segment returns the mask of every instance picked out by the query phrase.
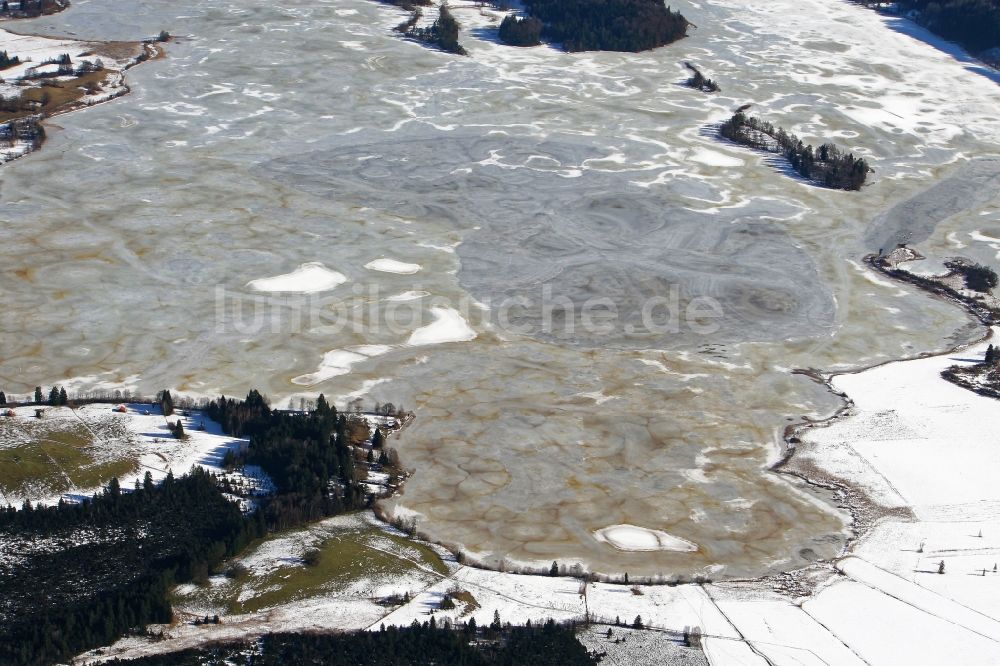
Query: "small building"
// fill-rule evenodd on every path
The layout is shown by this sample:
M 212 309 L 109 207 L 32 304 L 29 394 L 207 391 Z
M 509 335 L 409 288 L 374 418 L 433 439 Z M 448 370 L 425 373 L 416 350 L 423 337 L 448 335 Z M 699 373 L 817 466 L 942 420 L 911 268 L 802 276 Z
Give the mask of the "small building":
M 37 408 L 33 411 L 35 411 L 35 418 L 40 419 L 44 418 L 44 415 L 47 409 L 43 409 Z
M 9 417 L 13 417 L 16 415 L 13 409 L 8 409 L 4 411 L 4 416 Z
M 128 409 L 124 404 L 120 404 L 115 407 L 113 411 L 114 411 L 118 413 L 127 413 Z

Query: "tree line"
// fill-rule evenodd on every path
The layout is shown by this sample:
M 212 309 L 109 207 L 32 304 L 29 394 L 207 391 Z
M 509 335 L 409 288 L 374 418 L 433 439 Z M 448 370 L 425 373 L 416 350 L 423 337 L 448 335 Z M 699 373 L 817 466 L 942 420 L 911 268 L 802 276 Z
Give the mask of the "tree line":
M 917 11 L 916 21 L 933 32 L 947 39 L 958 43 L 973 53 L 978 53 L 1000 46 L 1000 3 L 995 0 L 900 0 L 897 4 L 903 13 Z M 864 4 L 874 4 L 865 0 Z
M 549 666 L 553 664 L 587 666 L 599 663 L 599 656 L 589 652 L 576 638 L 573 625 L 560 625 L 551 620 L 538 626 L 514 627 L 500 624 L 498 617 L 490 627 L 478 628 L 473 620 L 459 629 L 439 625 L 433 617 L 428 621 L 401 628 L 382 626 L 379 631 L 360 632 L 345 634 L 270 634 L 257 641 L 238 642 L 125 661 L 115 660 L 107 663 L 134 666 L 298 666 L 317 664 L 328 666 L 355 666 L 360 663 L 375 666 L 393 666 L 403 664 L 433 664 L 443 666 Z
M 3 50 L 5 51 L 0 51 L 0 70 L 9 68 L 18 64 L 20 64 L 20 60 L 17 55 L 11 56 L 8 55 L 7 51 Z
M 865 160 L 850 153 L 845 154 L 832 144 L 823 144 L 817 149 L 805 144 L 795 135 L 775 126 L 769 122 L 745 115 L 741 110 L 719 127 L 719 134 L 726 139 L 760 150 L 783 155 L 797 174 L 818 184 L 835 189 L 858 190 L 863 186 L 871 169 Z

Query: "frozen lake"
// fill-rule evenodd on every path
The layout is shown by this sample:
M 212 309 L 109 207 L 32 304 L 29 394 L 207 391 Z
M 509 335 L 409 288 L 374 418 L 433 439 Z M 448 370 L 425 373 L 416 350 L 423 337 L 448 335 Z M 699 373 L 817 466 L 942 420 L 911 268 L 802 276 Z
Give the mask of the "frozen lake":
M 991 75 L 927 42 L 928 35 L 859 7 L 830 0 L 776 0 L 755 8 L 729 1 L 677 6 L 697 26 L 686 40 L 645 54 L 563 53 L 548 48 L 514 49 L 495 44 L 495 25 L 475 8 L 456 9 L 469 59 L 437 53 L 392 35 L 403 12 L 365 0 L 164 3 L 80 0 L 66 13 L 13 26 L 20 30 L 87 39 L 135 39 L 166 30 L 178 36 L 165 58 L 130 71 L 132 96 L 53 121 L 43 150 L 0 170 L 0 387 L 9 394 L 68 380 L 71 387 L 125 384 L 149 394 L 165 386 L 200 395 L 242 395 L 255 386 L 280 403 L 324 393 L 342 406 L 354 396 L 402 405 L 419 415 L 398 444 L 404 462 L 416 471 L 397 505 L 419 515 L 419 529 L 488 560 L 585 562 L 603 572 L 753 576 L 836 554 L 844 542 L 846 516 L 823 498 L 769 472 L 783 428 L 796 419 L 829 415 L 839 401 L 795 368 L 842 369 L 948 347 L 978 332 L 957 309 L 877 278 L 860 268 L 864 254 L 907 238 L 938 257 L 961 253 L 991 262 L 1000 249 L 1000 88 Z M 750 101 L 756 113 L 816 144 L 828 140 L 865 155 L 876 171 L 860 193 L 823 190 L 789 178 L 764 157 L 715 140 L 713 126 Z M 687 59 L 719 82 L 724 92 L 711 96 L 682 87 Z

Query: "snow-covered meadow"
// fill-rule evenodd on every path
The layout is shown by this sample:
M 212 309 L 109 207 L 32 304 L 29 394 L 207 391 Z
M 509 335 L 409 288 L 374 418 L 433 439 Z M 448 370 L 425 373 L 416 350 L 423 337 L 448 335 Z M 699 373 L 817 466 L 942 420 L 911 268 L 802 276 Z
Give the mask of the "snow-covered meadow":
M 18 62 L 0 71 L 0 98 L 19 98 L 28 90 L 50 86 L 45 95 L 52 96 L 58 88 L 76 90 L 55 108 L 43 108 L 45 104 L 36 100 L 36 120 L 43 112 L 47 115 L 95 105 L 123 95 L 129 91 L 124 79 L 124 71 L 138 62 L 140 56 L 149 57 L 158 51 L 151 46 L 135 43 L 119 43 L 109 44 L 16 33 L 5 29 L 0 29 L 0 50 L 10 58 L 17 58 Z M 15 131 L 19 123 L 15 121 L 0 123 L 11 136 L 0 149 L 0 164 L 23 156 L 37 148 L 38 141 L 25 140 L 24 132 Z M 99 80 L 89 81 L 84 88 L 76 73 L 60 74 L 61 63 L 78 72 L 92 71 L 99 72 Z
M 127 489 L 142 481 L 148 472 L 156 482 L 162 480 L 169 472 L 180 477 L 198 466 L 226 478 L 244 489 L 251 503 L 253 496 L 271 491 L 271 483 L 260 470 L 250 466 L 241 472 L 227 472 L 222 464 L 226 454 L 246 446 L 247 440 L 224 435 L 219 425 L 195 410 L 180 410 L 165 418 L 159 405 L 123 402 L 88 404 L 77 407 L 26 406 L 0 409 L 0 419 L 13 435 L 0 442 L 0 449 L 6 450 L 24 446 L 35 440 L 25 428 L 41 425 L 56 433 L 81 426 L 89 436 L 83 449 L 93 460 L 89 465 L 114 461 L 126 463 L 127 473 L 117 475 L 122 486 Z M 72 480 L 73 474 L 68 472 L 67 489 L 54 492 L 42 485 L 28 485 L 23 493 L 7 493 L 1 498 L 5 503 L 18 506 L 26 499 L 34 503 L 53 504 L 62 497 L 71 500 L 88 497 L 102 490 L 111 478 L 94 478 L 89 485 L 80 485 Z M 185 437 L 179 440 L 170 432 L 169 425 L 178 421 L 184 425 Z M 42 412 L 41 420 L 35 416 L 39 408 Z M 54 459 L 51 464 L 58 467 L 58 461 Z

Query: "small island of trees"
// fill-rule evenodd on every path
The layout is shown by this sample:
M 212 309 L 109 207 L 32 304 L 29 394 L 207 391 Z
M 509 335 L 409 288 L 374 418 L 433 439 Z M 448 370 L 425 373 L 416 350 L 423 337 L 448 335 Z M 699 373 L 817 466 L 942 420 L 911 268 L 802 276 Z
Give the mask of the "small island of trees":
M 459 44 L 458 39 L 460 27 L 457 21 L 451 13 L 447 6 L 442 4 L 439 9 L 438 19 L 430 26 L 426 28 L 417 28 L 413 24 L 404 34 L 421 42 L 435 46 L 446 52 L 462 55 L 467 55 L 466 50 Z
M 859 190 L 865 182 L 870 168 L 865 160 L 850 153 L 845 154 L 833 144 L 823 144 L 817 149 L 805 144 L 796 136 L 766 121 L 745 115 L 741 110 L 720 126 L 719 134 L 724 138 L 755 149 L 784 156 L 797 174 L 817 184 L 834 189 Z
M 686 36 L 689 23 L 679 12 L 673 11 L 660 0 L 524 0 L 529 18 L 539 21 L 538 37 L 563 46 L 566 51 L 572 52 L 596 50 L 634 52 L 648 50 L 671 43 Z M 507 22 L 506 32 L 501 25 L 501 40 L 512 45 L 525 46 L 537 24 L 518 25 L 523 19 L 516 24 Z
M 539 45 L 541 41 L 542 23 L 539 19 L 532 17 L 524 17 L 520 18 L 512 14 L 508 14 L 501 23 L 499 31 L 499 36 L 502 42 L 509 45 L 527 47 Z
M 715 81 L 704 76 L 701 71 L 688 62 L 684 62 L 685 67 L 692 72 L 692 76 L 685 81 L 685 86 L 706 92 L 717 92 L 721 89 Z
M 425 5 L 430 4 L 428 0 L 421 0 L 415 3 L 408 0 L 401 0 L 391 3 L 411 11 L 410 18 L 396 26 L 395 30 L 406 37 L 440 49 L 446 52 L 462 55 L 467 55 L 466 51 L 458 42 L 460 26 L 446 5 L 440 5 L 438 18 L 430 27 L 418 28 L 417 24 L 422 16 L 422 11 L 418 5 Z

